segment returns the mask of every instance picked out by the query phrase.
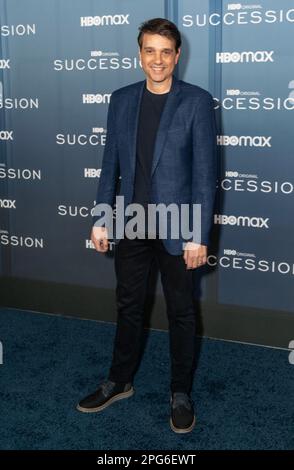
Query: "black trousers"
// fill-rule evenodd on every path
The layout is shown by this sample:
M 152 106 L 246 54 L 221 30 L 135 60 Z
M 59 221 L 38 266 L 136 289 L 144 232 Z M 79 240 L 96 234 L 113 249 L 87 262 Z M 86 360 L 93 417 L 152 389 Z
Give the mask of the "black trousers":
M 116 297 L 118 316 L 112 363 L 109 375 L 109 380 L 125 383 L 132 382 L 141 352 L 144 318 L 144 307 L 150 269 L 154 256 L 158 264 L 166 303 L 169 326 L 170 353 L 171 359 L 171 391 L 190 393 L 193 379 L 193 371 L 195 355 L 196 317 L 193 294 L 193 270 L 187 270 L 183 255 L 176 256 L 168 253 L 160 239 L 134 239 L 122 238 L 115 249 L 115 269 L 117 280 Z

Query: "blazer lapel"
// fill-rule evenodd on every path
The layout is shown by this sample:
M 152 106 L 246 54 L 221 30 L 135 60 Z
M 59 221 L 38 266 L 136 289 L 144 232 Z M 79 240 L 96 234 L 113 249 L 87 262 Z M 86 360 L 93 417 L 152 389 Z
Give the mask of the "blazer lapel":
M 180 100 L 180 89 L 179 82 L 174 75 L 173 78 L 171 89 L 166 101 L 161 117 L 159 127 L 157 133 L 154 150 L 152 167 L 151 172 L 151 179 L 158 163 L 164 147 L 165 141 L 167 137 L 167 132 L 171 123 L 173 117 L 178 107 Z
M 130 164 L 132 176 L 135 177 L 136 154 L 137 138 L 137 132 L 141 102 L 146 80 L 138 83 L 138 85 L 134 91 L 134 96 L 129 100 L 128 111 L 128 140 L 130 147 L 129 146 L 130 152 Z

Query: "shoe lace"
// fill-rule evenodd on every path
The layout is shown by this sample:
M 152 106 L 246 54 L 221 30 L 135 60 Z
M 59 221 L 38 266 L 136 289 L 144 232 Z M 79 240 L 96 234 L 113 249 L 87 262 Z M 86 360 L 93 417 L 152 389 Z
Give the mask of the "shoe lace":
M 192 402 L 188 394 L 180 392 L 176 392 L 173 394 L 172 401 L 172 406 L 174 409 L 180 406 L 183 406 L 188 409 L 191 409 L 192 405 Z

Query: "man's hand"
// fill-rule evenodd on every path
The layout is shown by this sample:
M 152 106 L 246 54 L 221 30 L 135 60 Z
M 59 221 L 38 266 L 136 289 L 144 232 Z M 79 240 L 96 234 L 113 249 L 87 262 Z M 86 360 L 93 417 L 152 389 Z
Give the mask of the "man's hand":
M 108 251 L 109 247 L 108 236 L 108 232 L 106 228 L 104 227 L 95 227 L 95 225 L 92 229 L 91 236 L 91 240 L 94 245 L 96 250 L 99 252 L 104 252 Z
M 192 242 L 188 242 L 185 247 L 184 254 L 183 256 L 186 264 L 186 268 L 189 269 L 194 269 L 203 265 L 207 262 L 207 246 L 198 244 Z

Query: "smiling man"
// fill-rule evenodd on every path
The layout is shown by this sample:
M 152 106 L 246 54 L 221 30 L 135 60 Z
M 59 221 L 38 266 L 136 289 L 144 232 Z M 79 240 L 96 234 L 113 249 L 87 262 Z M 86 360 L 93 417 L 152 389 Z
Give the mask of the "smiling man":
M 172 430 L 178 433 L 189 433 L 196 423 L 191 393 L 195 362 L 196 316 L 193 294 L 193 271 L 206 263 L 216 184 L 216 133 L 212 95 L 201 88 L 177 79 L 173 73 L 181 53 L 181 36 L 175 24 L 165 19 L 157 18 L 144 22 L 139 29 L 138 39 L 140 60 L 146 79 L 119 89 L 112 94 L 108 112 L 107 137 L 96 203 L 113 206 L 115 199 L 118 179 L 121 175 L 120 196 L 124 197 L 125 205 L 136 204 L 145 210 L 143 229 L 135 236 L 127 230 L 127 217 L 124 218 L 124 235 L 115 246 L 115 269 L 117 280 L 116 294 L 118 317 L 112 362 L 108 377 L 95 392 L 83 399 L 77 406 L 81 412 L 100 412 L 117 400 L 129 397 L 134 393 L 133 382 L 139 359 L 142 342 L 144 302 L 151 263 L 155 259 L 159 268 L 166 302 L 169 325 L 171 365 L 171 408 L 170 425 Z M 193 206 L 198 205 L 201 209 L 197 230 L 189 239 L 181 234 L 176 238 L 172 236 L 172 228 L 168 223 L 164 237 L 146 216 L 150 206 L 154 204 L 179 208 L 183 205 L 188 206 L 188 224 L 192 224 Z M 91 238 L 98 252 L 106 252 L 109 247 L 109 228 L 101 215 L 95 215 Z
M 178 62 L 180 54 L 180 49 L 175 49 L 174 45 L 169 38 L 155 34 L 151 34 L 145 33 L 140 41 L 141 47 L 139 51 L 139 54 L 142 67 L 146 75 L 147 81 L 147 89 L 156 94 L 161 94 L 169 92 L 172 84 L 172 74 L 176 65 Z

